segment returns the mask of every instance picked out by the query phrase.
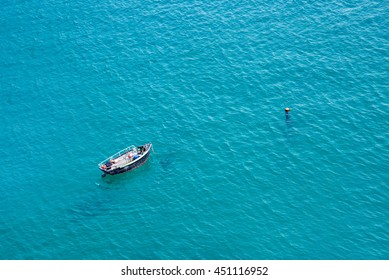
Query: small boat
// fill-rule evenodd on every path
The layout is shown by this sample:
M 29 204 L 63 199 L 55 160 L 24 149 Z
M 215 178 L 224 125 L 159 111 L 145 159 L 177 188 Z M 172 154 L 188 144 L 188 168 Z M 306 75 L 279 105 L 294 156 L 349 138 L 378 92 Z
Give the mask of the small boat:
M 136 168 L 146 162 L 149 156 L 152 145 L 150 142 L 141 146 L 137 146 L 132 145 L 120 151 L 109 157 L 100 163 L 98 165 L 99 169 L 103 172 L 102 176 L 104 177 L 108 174 L 113 175 L 126 172 Z

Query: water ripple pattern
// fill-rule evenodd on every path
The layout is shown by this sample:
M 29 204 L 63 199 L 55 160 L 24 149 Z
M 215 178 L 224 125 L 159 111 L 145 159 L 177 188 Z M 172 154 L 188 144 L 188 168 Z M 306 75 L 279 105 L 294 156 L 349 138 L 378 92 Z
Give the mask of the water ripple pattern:
M 0 8 L 0 85 L 2 121 L 0 125 L 0 152 L 2 171 L 0 178 L 0 259 L 389 259 L 389 222 L 388 101 L 388 3 L 384 1 L 271 1 L 131 0 L 33 1 L 5 1 Z M 129 173 L 101 178 L 96 164 L 129 144 L 154 143 L 154 151 L 146 164 Z M 284 115 L 284 107 L 292 108 L 288 118 Z

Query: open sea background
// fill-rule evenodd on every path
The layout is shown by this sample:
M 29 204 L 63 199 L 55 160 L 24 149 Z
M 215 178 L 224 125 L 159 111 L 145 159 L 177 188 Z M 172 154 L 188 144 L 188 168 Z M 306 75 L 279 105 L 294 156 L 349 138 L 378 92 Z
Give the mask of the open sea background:
M 385 1 L 359 0 L 351 1 L 275 1 L 115 0 L 21 1 L 3 0 L 0 6 L 0 108 L 2 115 L 0 126 L 0 154 L 2 170 L 0 180 L 0 259 L 389 259 L 389 160 L 388 153 L 389 3 Z M 129 173 L 102 178 L 96 164 L 127 145 L 153 142 L 154 150 L 147 164 Z M 284 107 L 291 107 L 290 118 L 285 117 Z

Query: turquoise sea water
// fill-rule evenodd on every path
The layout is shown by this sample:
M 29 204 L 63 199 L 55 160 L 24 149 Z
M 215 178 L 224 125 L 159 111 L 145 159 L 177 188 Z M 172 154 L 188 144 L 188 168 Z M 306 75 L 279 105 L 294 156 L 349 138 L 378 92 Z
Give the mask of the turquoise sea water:
M 389 259 L 389 242 L 388 76 L 389 72 L 388 25 L 388 3 L 384 1 L 236 1 L 129 1 L 121 0 L 17 1 L 5 0 L 0 7 L 0 108 L 2 115 L 0 126 L 0 154 L 2 170 L 0 178 L 0 259 Z M 96 164 L 127 145 L 154 143 L 154 151 L 146 164 L 130 173 L 102 178 Z M 290 119 L 285 118 L 284 107 L 291 107 Z

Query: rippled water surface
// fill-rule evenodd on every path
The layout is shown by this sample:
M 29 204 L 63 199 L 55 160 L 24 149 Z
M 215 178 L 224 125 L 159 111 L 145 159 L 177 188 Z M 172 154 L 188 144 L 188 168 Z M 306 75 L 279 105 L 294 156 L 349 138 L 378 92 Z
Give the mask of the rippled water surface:
M 35 1 L 5 1 L 0 8 L 0 86 L 2 120 L 0 124 L 0 152 L 2 171 L 0 178 L 0 259 L 389 259 L 388 117 L 388 4 L 384 1 L 231 1 L 129 1 L 119 0 L 89 1 Z M 104 158 L 131 144 L 140 144 L 152 141 L 155 150 L 146 164 L 130 173 L 102 178 L 96 165 Z M 284 114 L 284 107 L 292 108 L 288 118 Z

